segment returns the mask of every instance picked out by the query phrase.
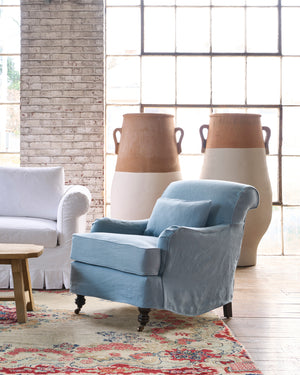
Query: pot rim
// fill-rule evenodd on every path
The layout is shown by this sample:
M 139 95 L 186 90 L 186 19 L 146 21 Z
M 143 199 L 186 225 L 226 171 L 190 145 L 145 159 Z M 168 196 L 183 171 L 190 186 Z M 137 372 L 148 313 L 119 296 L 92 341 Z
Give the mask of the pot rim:
M 135 117 L 139 116 L 144 117 L 173 117 L 175 116 L 171 114 L 161 113 L 127 113 L 122 115 L 124 116 L 122 117 L 130 117 L 134 116 Z
M 216 117 L 225 116 L 230 117 L 228 116 L 235 117 L 261 117 L 261 114 L 247 113 L 213 113 L 215 114 L 211 114 L 210 117 Z

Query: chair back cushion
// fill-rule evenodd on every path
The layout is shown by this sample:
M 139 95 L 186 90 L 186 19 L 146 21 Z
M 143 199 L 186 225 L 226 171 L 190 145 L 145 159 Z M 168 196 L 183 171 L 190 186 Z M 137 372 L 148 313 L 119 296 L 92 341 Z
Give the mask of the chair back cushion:
M 211 200 L 201 201 L 186 201 L 178 199 L 159 198 L 154 207 L 145 231 L 145 235 L 158 237 L 161 233 L 163 231 L 170 226 L 175 225 L 189 227 L 202 227 L 206 225 L 206 223 L 211 205 Z
M 209 180 L 203 179 L 201 180 L 185 180 L 173 182 L 167 187 L 162 196 L 164 198 L 178 199 L 190 201 L 211 200 L 211 206 L 206 225 L 209 226 L 223 224 L 239 224 L 244 222 L 248 209 L 258 207 L 259 197 L 257 190 L 252 186 L 239 183 L 219 180 Z
M 64 192 L 64 171 L 62 167 L 0 167 L 0 216 L 16 216 L 35 217 L 56 220 L 59 202 Z

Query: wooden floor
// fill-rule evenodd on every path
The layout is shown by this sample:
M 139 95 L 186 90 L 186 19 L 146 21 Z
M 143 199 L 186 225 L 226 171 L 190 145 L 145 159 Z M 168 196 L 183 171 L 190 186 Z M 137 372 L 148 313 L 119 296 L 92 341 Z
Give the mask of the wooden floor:
M 245 347 L 250 355 L 264 375 L 300 375 L 300 257 L 283 257 L 259 256 L 256 267 L 238 268 L 236 275 L 235 288 L 233 303 L 233 318 L 224 320 L 236 337 Z M 221 310 L 217 312 L 221 314 Z

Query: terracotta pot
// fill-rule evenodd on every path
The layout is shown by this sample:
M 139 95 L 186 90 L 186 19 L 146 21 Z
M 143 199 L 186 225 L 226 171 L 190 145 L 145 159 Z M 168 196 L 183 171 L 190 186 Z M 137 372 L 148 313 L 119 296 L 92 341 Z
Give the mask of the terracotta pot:
M 174 128 L 174 116 L 166 114 L 140 113 L 136 114 L 124 114 L 122 128 L 115 129 L 113 134 L 115 143 L 115 151 L 118 155 L 115 174 L 113 178 L 111 196 L 111 216 L 115 218 L 131 220 L 148 218 L 151 214 L 153 207 L 155 203 L 169 183 L 178 180 L 182 179 L 178 155 L 181 151 L 181 143 L 184 134 L 182 128 Z M 176 140 L 176 133 L 180 133 L 179 141 Z
M 238 264 L 240 266 L 250 266 L 256 264 L 257 247 L 262 237 L 266 231 L 271 220 L 272 212 L 272 194 L 266 161 L 266 151 L 268 154 L 268 143 L 270 136 L 270 129 L 267 127 L 262 127 L 260 121 L 260 115 L 254 114 L 224 113 L 226 114 L 214 114 L 210 116 L 210 125 L 204 125 L 200 127 L 200 134 L 202 141 L 202 152 L 205 152 L 204 160 L 200 178 L 207 179 L 212 179 L 233 181 L 252 185 L 257 188 L 260 196 L 260 202 L 257 209 L 249 211 L 246 219 L 244 236 L 242 244 L 241 253 Z M 208 129 L 207 139 L 205 139 L 204 133 L 204 129 Z M 263 135 L 263 130 L 267 133 L 264 141 Z

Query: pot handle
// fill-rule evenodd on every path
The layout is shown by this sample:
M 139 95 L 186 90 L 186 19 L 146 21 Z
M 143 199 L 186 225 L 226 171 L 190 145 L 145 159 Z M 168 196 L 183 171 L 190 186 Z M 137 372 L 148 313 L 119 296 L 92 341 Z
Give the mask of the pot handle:
M 271 134 L 271 129 L 269 127 L 265 126 L 263 126 L 262 129 L 266 133 L 265 137 L 264 142 L 266 153 L 267 154 L 269 154 L 269 142 Z
M 206 129 L 208 130 L 209 129 L 209 125 L 208 125 L 204 124 L 206 125 L 202 125 L 199 130 L 200 135 L 202 144 L 201 151 L 203 153 L 204 153 L 206 149 L 206 145 L 207 139 L 205 138 L 203 130 Z
M 119 131 L 120 135 L 120 138 L 122 133 L 122 128 L 116 128 L 113 132 L 113 137 L 115 145 L 115 154 L 118 154 L 119 150 L 119 148 L 120 142 L 118 142 L 117 138 L 117 134 Z
M 178 127 L 176 127 L 175 130 L 175 140 L 176 138 L 176 134 L 179 130 L 180 134 L 180 136 L 178 142 L 177 141 L 176 139 L 177 151 L 179 155 L 182 151 L 182 149 L 181 145 L 184 134 L 184 130 L 182 128 Z

